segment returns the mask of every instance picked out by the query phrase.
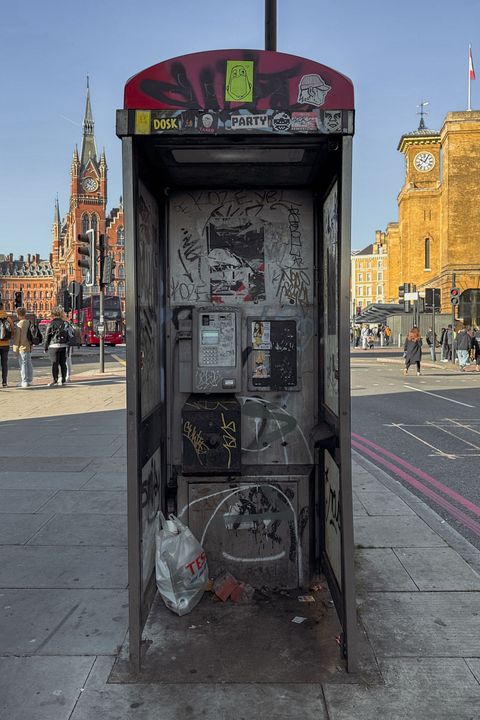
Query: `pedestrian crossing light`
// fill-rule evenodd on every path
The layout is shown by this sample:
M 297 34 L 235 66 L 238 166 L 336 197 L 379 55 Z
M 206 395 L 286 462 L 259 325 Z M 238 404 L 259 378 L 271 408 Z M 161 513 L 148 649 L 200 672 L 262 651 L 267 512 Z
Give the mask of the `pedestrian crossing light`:
M 458 305 L 459 303 L 460 292 L 458 288 L 454 287 L 450 289 L 450 300 L 452 305 Z
M 95 230 L 91 229 L 86 231 L 86 233 L 78 235 L 78 254 L 83 257 L 78 260 L 78 266 L 85 270 L 84 276 L 85 278 L 85 286 L 90 287 L 96 284 L 97 276 L 97 262 L 95 242 Z

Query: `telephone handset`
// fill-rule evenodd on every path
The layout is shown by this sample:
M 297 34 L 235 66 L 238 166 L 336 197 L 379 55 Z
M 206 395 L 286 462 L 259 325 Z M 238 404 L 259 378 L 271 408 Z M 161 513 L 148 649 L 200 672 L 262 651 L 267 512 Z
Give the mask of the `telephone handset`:
M 220 310 L 208 308 L 193 308 L 193 391 L 202 393 L 209 392 L 238 392 L 241 388 L 240 314 L 238 309 L 225 307 Z

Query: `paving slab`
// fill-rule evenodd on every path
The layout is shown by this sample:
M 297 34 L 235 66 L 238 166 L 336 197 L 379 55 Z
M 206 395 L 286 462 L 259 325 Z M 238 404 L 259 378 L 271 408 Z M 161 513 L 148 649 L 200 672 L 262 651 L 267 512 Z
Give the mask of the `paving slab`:
M 27 593 L 22 589 L 0 589 L 0 655 L 81 655 L 116 654 L 123 642 L 128 624 L 128 602 L 126 590 L 110 590 L 30 589 Z
M 375 516 L 379 515 L 383 516 L 400 515 L 414 515 L 413 510 L 402 500 L 395 494 L 384 488 L 383 491 L 356 491 L 356 495 L 366 511 L 368 515 Z
M 445 546 L 445 542 L 432 531 L 425 522 L 413 514 L 412 516 L 390 516 L 384 517 L 378 516 L 356 517 L 354 524 L 355 542 L 360 547 L 428 547 Z M 43 510 L 49 509 L 49 503 Z
M 326 684 L 324 688 L 329 720 L 475 720 L 479 717 L 480 697 L 480 687 L 463 659 L 447 658 L 438 659 L 399 658 L 382 661 L 380 665 L 385 679 L 385 687 L 363 687 L 358 685 L 340 686 Z
M 63 513 L 70 513 L 77 512 L 81 513 L 114 514 L 125 514 L 127 510 L 126 492 L 116 491 L 94 491 L 80 490 L 78 491 L 60 491 L 48 502 L 42 508 L 42 512 Z
M 365 471 L 360 472 L 354 468 L 352 474 L 352 482 L 355 492 L 382 492 L 386 487 L 378 480 L 370 474 Z
M 480 686 L 480 658 L 467 658 L 466 662 L 469 668 L 479 684 Z
M 58 472 L 64 473 L 67 472 L 79 472 L 85 469 L 90 463 L 90 458 L 66 457 L 62 457 L 61 463 L 53 463 L 51 457 L 32 457 L 22 454 L 21 456 L 13 457 L 0 456 L 0 465 L 3 472 L 14 471 L 18 471 L 19 461 L 19 457 L 21 457 L 21 463 L 23 471 L 41 471 L 53 473 Z
M 1 512 L 12 513 L 33 513 L 41 508 L 48 500 L 54 496 L 57 491 L 53 490 L 38 490 L 0 489 L 0 504 Z
M 480 652 L 479 639 L 479 606 L 478 595 L 474 592 L 439 592 L 387 593 L 368 593 L 360 611 L 370 641 L 377 657 L 471 657 L 478 657 Z
M 0 545 L 22 545 L 35 535 L 35 534 L 53 515 L 47 514 L 38 513 L 34 514 L 30 513 L 0 513 Z
M 112 490 L 110 491 L 126 490 L 127 486 L 127 479 L 126 468 L 124 472 L 120 470 L 114 472 L 98 471 L 85 484 L 82 489 L 90 491 L 97 491 Z
M 64 547 L 60 549 L 42 546 L 31 546 L 5 545 L 0 547 L 0 588 L 124 588 L 127 584 L 127 557 L 126 548 L 102 547 L 98 548 L 86 547 Z
M 418 591 L 418 587 L 391 548 L 380 548 L 376 549 L 356 549 L 355 554 L 355 570 L 357 591 L 361 593 L 368 591 L 372 592 L 391 591 Z
M 456 551 L 448 547 L 443 548 L 428 548 L 396 549 L 395 552 L 400 561 L 413 579 L 420 590 L 480 591 L 480 576 Z M 479 627 L 479 644 L 480 642 L 480 625 Z
M 51 518 L 44 525 L 29 541 L 28 545 L 48 545 L 71 546 L 75 545 L 98 546 L 127 546 L 127 515 L 86 514 L 76 513 L 74 514 L 58 514 Z
M 319 720 L 327 720 L 321 685 L 314 684 L 250 684 L 240 683 L 227 685 L 194 683 L 178 685 L 173 683 L 159 685 L 129 684 L 106 684 L 109 662 L 106 658 L 98 658 L 70 720 L 92 720 L 97 717 L 106 720 L 148 720 L 155 717 L 164 720 L 225 720 L 264 720 L 268 716 L 280 720 L 305 720 L 310 717 Z
M 94 657 L 2 657 L 0 661 L 0 717 L 6 720 L 68 720 L 94 663 Z
M 367 511 L 358 498 L 354 493 L 353 495 L 353 515 L 361 515 L 365 516 L 367 515 Z
M 86 471 L 77 472 L 62 472 L 42 471 L 16 472 L 12 471 L 8 472 L 0 472 L 0 489 L 6 489 L 31 490 L 60 490 L 58 489 L 72 490 L 79 489 L 87 483 L 94 474 L 94 471 Z

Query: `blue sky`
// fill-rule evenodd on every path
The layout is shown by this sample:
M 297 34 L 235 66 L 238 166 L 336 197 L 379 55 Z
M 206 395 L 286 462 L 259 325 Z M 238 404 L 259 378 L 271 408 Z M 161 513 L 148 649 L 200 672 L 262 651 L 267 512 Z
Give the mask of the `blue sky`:
M 231 47 L 264 48 L 264 0 L 229 3 L 216 0 L 184 0 L 180 3 L 164 0 L 124 3 L 118 0 L 49 0 L 45 3 L 26 0 L 3 6 L 0 33 L 1 101 L 0 125 L 0 253 L 26 254 L 36 252 L 47 258 L 51 248 L 51 230 L 55 197 L 58 193 L 62 217 L 68 211 L 70 162 L 75 144 L 81 145 L 86 77 L 89 73 L 97 150 L 105 148 L 109 171 L 108 209 L 116 205 L 122 192 L 120 142 L 115 135 L 115 109 L 122 107 L 124 82 L 137 71 L 170 57 L 196 51 Z M 278 0 L 278 50 L 307 57 L 340 71 L 353 80 L 356 96 L 356 131 L 354 142 L 352 248 L 361 248 L 373 241 L 375 231 L 397 219 L 396 198 L 403 181 L 404 161 L 396 149 L 400 136 L 418 127 L 417 106 L 422 100 L 429 100 L 427 126 L 438 130 L 447 112 L 466 109 L 468 43 L 472 44 L 477 80 L 472 83 L 472 109 L 480 108 L 480 2 L 476 0 L 422 0 L 404 0 L 400 3 L 377 0 L 344 0 L 340 3 L 305 0 Z

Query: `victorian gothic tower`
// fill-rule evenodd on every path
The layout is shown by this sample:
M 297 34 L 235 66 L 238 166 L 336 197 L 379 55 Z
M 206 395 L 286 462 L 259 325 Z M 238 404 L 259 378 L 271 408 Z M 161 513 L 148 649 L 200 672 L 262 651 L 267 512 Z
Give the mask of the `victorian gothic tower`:
M 58 290 L 68 286 L 71 281 L 82 282 L 82 271 L 78 266 L 78 235 L 85 233 L 89 229 L 94 229 L 103 234 L 106 232 L 107 170 L 105 151 L 98 159 L 94 131 L 94 123 L 91 105 L 89 84 L 87 78 L 87 90 L 81 151 L 80 156 L 76 146 L 73 152 L 70 173 L 70 193 L 69 210 L 62 223 L 60 219 L 60 213 L 57 199 L 55 206 L 53 228 L 53 260 L 54 274 L 57 278 Z

